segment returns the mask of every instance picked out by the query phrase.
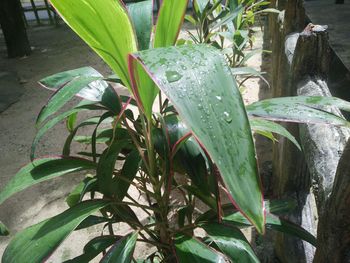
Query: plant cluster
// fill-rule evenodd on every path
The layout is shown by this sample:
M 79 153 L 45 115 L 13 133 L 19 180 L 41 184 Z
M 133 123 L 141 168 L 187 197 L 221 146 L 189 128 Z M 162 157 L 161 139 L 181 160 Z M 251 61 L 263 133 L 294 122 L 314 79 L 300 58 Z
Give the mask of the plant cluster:
M 219 49 L 224 53 L 230 67 L 243 66 L 248 59 L 257 52 L 253 52 L 245 53 L 244 51 L 248 45 L 253 46 L 253 27 L 259 15 L 273 12 L 280 13 L 277 9 L 267 8 L 270 2 L 262 0 L 229 0 L 224 2 L 219 0 L 198 0 L 193 2 L 193 15 L 187 14 L 184 18 L 191 23 L 196 28 L 196 35 L 189 32 L 193 42 L 197 44 L 203 43 L 210 44 Z
M 37 119 L 38 132 L 32 146 L 31 162 L 20 170 L 0 193 L 0 203 L 19 191 L 38 183 L 67 174 L 83 171 L 87 174 L 66 199 L 69 208 L 64 212 L 28 228 L 15 235 L 3 254 L 2 262 L 43 262 L 73 232 L 95 225 L 101 225 L 103 234 L 86 243 L 82 255 L 65 262 L 88 262 L 102 253 L 102 262 L 260 262 L 240 229 L 253 226 L 262 235 L 266 227 L 294 235 L 314 245 L 317 241 L 309 232 L 277 216 L 290 209 L 291 202 L 264 200 L 258 172 L 252 130 L 273 138 L 275 133 L 287 137 L 300 147 L 294 137 L 280 125 L 272 121 L 313 122 L 348 126 L 347 121 L 317 107 L 335 105 L 344 110 L 350 110 L 350 104 L 337 98 L 321 97 L 297 97 L 269 99 L 245 106 L 229 67 L 219 50 L 208 45 L 198 44 L 175 46 L 188 4 L 187 0 L 164 0 L 154 27 L 152 0 L 146 0 L 124 6 L 123 2 L 115 0 L 50 0 L 67 24 L 110 66 L 116 75 L 105 77 L 89 66 L 56 74 L 40 81 L 41 85 L 56 91 L 41 111 Z M 69 132 L 61 155 L 35 159 L 35 148 L 41 137 L 57 124 L 65 120 Z M 156 250 L 143 258 L 134 258 L 133 253 L 137 242 L 146 242 Z M 83 98 L 79 104 L 62 113 L 57 113 L 74 95 Z M 123 222 L 130 226 L 130 233 L 124 236 L 115 235 L 114 225 Z M 91 151 L 72 152 L 71 147 L 73 141 L 91 145 Z M 137 189 L 145 201 L 141 202 L 129 192 L 131 186 Z M 84 126 L 92 127 L 92 133 L 78 137 L 79 130 Z M 147 220 L 140 220 L 135 213 L 135 207 L 147 214 Z M 76 115 L 89 111 L 94 116 L 81 121 Z M 113 88 L 116 83 L 129 91 L 129 95 L 120 95 L 119 89 Z M 197 210 L 200 201 L 207 206 L 207 211 Z M 223 193 L 230 199 L 230 203 L 221 202 Z M 215 3 L 215 10 L 220 7 L 224 10 L 228 6 Z M 7 228 L 1 224 L 1 234 L 7 234 Z M 181 197 L 181 201 L 173 201 L 174 193 Z M 203 229 L 205 235 L 197 235 L 197 229 Z M 224 17 L 218 17 L 216 23 L 223 23 Z M 198 9 L 202 1 L 195 1 Z

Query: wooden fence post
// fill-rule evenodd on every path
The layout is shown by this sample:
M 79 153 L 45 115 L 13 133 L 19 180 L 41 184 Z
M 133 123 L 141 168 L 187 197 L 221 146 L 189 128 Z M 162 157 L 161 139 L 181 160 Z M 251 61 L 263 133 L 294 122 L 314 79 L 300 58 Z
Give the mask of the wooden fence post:
M 318 244 L 314 261 L 314 263 L 345 263 L 350 262 L 350 160 L 350 139 L 346 146 L 338 166 L 335 178 L 332 194 L 326 203 L 323 216 L 320 219 L 318 229 Z

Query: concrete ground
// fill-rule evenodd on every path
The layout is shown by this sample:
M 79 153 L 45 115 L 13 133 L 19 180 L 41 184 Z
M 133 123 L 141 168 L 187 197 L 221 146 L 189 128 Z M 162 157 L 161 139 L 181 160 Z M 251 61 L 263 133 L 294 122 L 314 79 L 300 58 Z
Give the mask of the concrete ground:
M 12 80 L 19 83 L 18 101 L 12 104 L 0 114 L 0 189 L 2 189 L 12 176 L 24 165 L 29 162 L 29 155 L 31 143 L 36 131 L 35 126 L 36 115 L 52 93 L 38 86 L 37 81 L 46 76 L 62 71 L 90 65 L 106 75 L 112 73 L 97 55 L 84 44 L 71 30 L 64 26 L 57 27 L 39 27 L 30 29 L 28 33 L 33 50 L 33 54 L 28 57 L 7 60 L 4 46 L 0 46 L 0 72 L 16 72 Z M 2 254 L 11 237 L 20 230 L 42 220 L 55 215 L 68 208 L 63 199 L 81 179 L 81 175 L 70 175 L 55 179 L 30 188 L 14 196 L 0 206 L 0 220 L 10 228 L 12 234 L 8 237 L 0 237 L 0 256 Z M 99 234 L 97 228 L 93 228 L 73 233 L 47 262 L 61 262 L 80 254 L 85 243 L 91 238 Z M 41 156 L 60 153 L 61 149 L 67 134 L 63 122 L 42 139 L 37 153 Z M 261 81 L 257 78 L 253 78 L 244 83 L 246 87 L 244 93 L 245 101 L 251 103 L 268 92 L 267 88 L 260 89 Z M 260 70 L 261 62 L 261 55 L 257 54 L 247 63 L 252 66 Z M 264 152 L 265 159 L 269 160 L 269 148 L 262 145 L 259 151 Z M 142 246 L 136 250 L 139 255 L 147 254 L 149 248 Z M 256 47 L 262 47 L 262 36 L 258 33 Z M 121 224 L 120 231 L 124 233 L 128 229 Z M 1 91 L 4 87 L 4 83 L 0 81 L 0 95 L 2 99 Z

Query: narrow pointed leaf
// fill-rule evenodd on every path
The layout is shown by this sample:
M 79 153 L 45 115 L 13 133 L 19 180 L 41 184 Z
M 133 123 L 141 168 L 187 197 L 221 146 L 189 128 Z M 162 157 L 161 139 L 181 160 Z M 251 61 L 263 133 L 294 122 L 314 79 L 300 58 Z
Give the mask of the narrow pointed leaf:
M 100 236 L 93 239 L 88 242 L 84 247 L 84 253 L 81 255 L 70 260 L 65 261 L 64 263 L 84 263 L 89 262 L 112 245 L 118 240 L 120 239 L 120 236 L 116 236 L 110 235 L 108 236 Z
M 129 73 L 131 78 L 133 93 L 140 109 L 143 111 L 148 119 L 151 119 L 152 113 L 152 109 L 153 103 L 159 91 L 152 80 L 144 70 L 142 66 L 135 60 L 129 60 Z
M 47 77 L 39 81 L 39 85 L 40 84 L 47 89 L 56 91 L 69 82 L 76 78 L 83 77 L 97 77 L 101 78 L 103 77 L 98 71 L 91 67 L 83 67 L 77 69 L 61 72 Z M 92 101 L 100 101 L 103 93 L 108 86 L 108 82 L 101 80 L 97 80 L 92 82 L 87 85 L 76 94 L 76 96 Z
M 232 11 L 226 16 L 222 19 L 216 23 L 214 24 L 212 28 L 215 29 L 228 23 L 230 23 L 240 15 L 244 9 L 242 5 L 240 5 Z
M 207 246 L 203 243 L 196 239 L 182 235 L 178 235 L 175 239 L 175 251 L 176 249 L 177 262 L 182 263 L 222 263 L 227 262 L 224 256 L 213 249 Z
M 0 221 L 0 236 L 5 236 L 9 235 L 9 231 L 7 227 Z
M 131 3 L 127 5 L 127 8 L 133 23 L 135 29 L 138 42 L 139 50 L 144 50 L 150 48 L 150 43 L 151 35 L 153 24 L 153 0 L 146 0 L 135 3 Z
M 133 29 L 132 25 L 126 10 L 121 1 L 117 0 L 51 0 L 50 2 L 69 26 L 104 60 L 121 79 L 124 84 L 130 89 L 130 86 L 127 69 L 127 55 L 137 50 L 136 38 Z
M 50 116 L 55 113 L 71 99 L 81 90 L 84 88 L 90 83 L 100 78 L 96 77 L 80 77 L 74 79 L 66 84 L 61 88 L 53 95 L 45 106 L 41 110 L 37 119 L 37 125 L 39 125 L 44 121 Z
M 99 106 L 90 103 L 85 101 L 83 102 L 72 109 L 63 113 L 60 114 L 51 119 L 47 122 L 38 130 L 34 139 L 31 146 L 31 151 L 30 156 L 31 160 L 33 160 L 35 156 L 36 147 L 40 140 L 43 136 L 45 134 L 56 125 L 61 122 L 72 114 L 79 113 L 77 112 L 88 110 L 103 110 L 103 108 Z
M 171 46 L 175 44 L 182 25 L 188 4 L 188 0 L 163 0 L 159 13 L 157 22 L 156 27 L 154 39 L 154 47 L 164 47 Z
M 266 218 L 266 228 L 271 229 L 281 232 L 292 235 L 306 241 L 315 246 L 316 244 L 316 238 L 310 233 L 301 227 L 289 221 L 279 217 L 270 213 L 267 213 Z M 240 212 L 236 211 L 236 212 L 227 215 L 223 217 L 224 221 L 235 224 L 237 226 L 247 226 L 251 225 L 246 219 Z
M 129 188 L 130 184 L 129 182 L 124 180 L 128 179 L 131 183 L 135 177 L 138 170 L 139 170 L 141 158 L 138 151 L 132 151 L 126 158 L 122 168 L 120 172 L 120 175 L 118 178 L 118 174 L 112 181 L 112 189 L 114 190 L 114 194 L 119 200 L 123 200 Z M 122 179 L 121 180 L 120 176 L 125 179 Z
M 203 12 L 208 4 L 209 0 L 194 0 L 195 7 L 198 8 L 199 12 L 202 13 L 203 13 Z
M 113 173 L 115 169 L 115 164 L 117 160 L 117 158 L 122 149 L 126 146 L 127 142 L 125 141 L 114 141 L 111 146 L 104 151 L 99 160 L 99 161 L 96 172 L 97 177 L 98 181 L 99 191 L 104 194 L 108 196 L 112 196 L 114 192 L 112 181 L 113 175 Z
M 99 263 L 127 263 L 131 262 L 137 239 L 138 233 L 139 232 L 135 232 L 135 233 L 130 234 L 121 239 L 110 249 L 102 259 Z
M 251 104 L 246 107 L 248 115 L 256 116 L 272 120 L 279 121 L 293 122 L 308 123 L 325 124 L 349 126 L 350 124 L 344 119 L 338 116 L 318 108 L 321 106 L 334 106 L 346 111 L 350 111 L 350 103 L 340 99 L 332 97 L 310 96 L 311 97 L 303 96 L 297 96 L 293 97 L 289 97 L 268 99 L 256 102 Z
M 279 124 L 269 121 L 261 119 L 250 119 L 250 124 L 253 130 L 258 131 L 272 132 L 283 136 L 287 138 L 300 150 L 301 150 L 301 148 L 299 144 L 293 135 L 288 132 L 284 127 Z
M 56 216 L 41 222 L 26 229 L 15 235 L 15 236 L 7 247 L 2 257 L 2 263 L 9 263 L 21 262 L 34 263 L 45 261 L 79 224 L 80 222 L 93 213 L 106 206 L 109 202 L 102 200 L 95 200 L 91 201 L 88 201 L 81 203 L 76 206 L 71 208 Z
M 232 262 L 239 263 L 258 263 L 260 262 L 249 243 L 245 237 L 238 228 L 225 224 L 212 223 L 201 226 L 207 233 L 211 240 L 217 245 L 220 250 L 232 260 Z
M 224 59 L 218 50 L 211 47 L 200 45 L 173 47 L 143 51 L 130 57 L 130 60 L 141 62 L 149 74 L 174 105 L 180 116 L 207 151 L 219 170 L 224 182 L 236 205 L 257 228 L 259 232 L 264 232 L 264 223 L 263 202 L 255 155 L 255 151 L 250 127 L 241 96 L 234 80 Z
M 31 186 L 44 181 L 60 176 L 70 173 L 85 170 L 91 169 L 95 169 L 96 165 L 92 162 L 88 160 L 77 158 L 73 158 L 51 157 L 49 158 L 37 159 L 23 167 L 16 175 L 11 178 L 11 179 L 0 193 L 0 204 L 4 202 L 8 198 L 12 195 Z

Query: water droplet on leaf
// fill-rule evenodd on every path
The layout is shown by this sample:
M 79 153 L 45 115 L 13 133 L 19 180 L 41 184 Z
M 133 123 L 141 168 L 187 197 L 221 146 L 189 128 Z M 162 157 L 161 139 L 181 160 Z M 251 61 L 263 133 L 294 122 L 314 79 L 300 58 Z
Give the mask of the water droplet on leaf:
M 230 114 L 231 113 L 229 113 L 225 111 L 224 114 L 224 118 L 227 123 L 231 123 L 232 122 L 232 118 Z
M 166 71 L 166 77 L 169 83 L 177 81 L 181 79 L 182 77 L 182 75 L 175 71 Z

